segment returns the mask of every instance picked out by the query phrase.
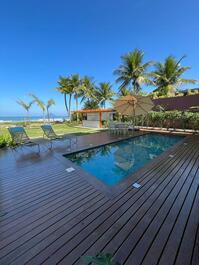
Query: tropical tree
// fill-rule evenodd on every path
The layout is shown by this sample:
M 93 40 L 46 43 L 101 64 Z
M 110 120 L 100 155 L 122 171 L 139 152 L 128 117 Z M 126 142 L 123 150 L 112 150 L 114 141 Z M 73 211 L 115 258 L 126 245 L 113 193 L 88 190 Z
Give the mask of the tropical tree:
M 96 92 L 96 96 L 99 103 L 101 107 L 105 108 L 106 106 L 106 102 L 109 101 L 113 100 L 113 96 L 116 94 L 112 91 L 112 87 L 111 84 L 108 82 L 101 82 L 97 88 Z
M 150 61 L 144 63 L 144 53 L 142 50 L 136 49 L 135 50 L 126 54 L 121 57 L 122 61 L 122 63 L 113 73 L 119 77 L 116 80 L 117 83 L 121 83 L 119 90 L 120 90 L 124 87 L 131 87 L 132 85 L 133 92 L 134 94 L 138 94 L 141 90 L 141 86 L 144 84 L 149 85 L 147 84 L 152 84 L 151 80 L 150 80 L 147 72 L 146 72 L 149 67 L 150 66 L 154 64 L 154 62 Z
M 155 69 L 154 71 L 150 73 L 150 75 L 153 79 L 153 83 L 156 87 L 156 89 L 152 92 L 156 92 L 157 96 L 163 96 L 172 95 L 176 92 L 177 88 L 183 84 L 195 84 L 199 81 L 192 79 L 186 79 L 181 76 L 186 72 L 186 71 L 190 69 L 190 67 L 181 67 L 180 62 L 186 57 L 184 56 L 178 60 L 174 57 L 172 56 L 168 56 L 163 63 L 156 63 L 155 65 Z
M 70 76 L 70 82 L 74 96 L 74 98 L 76 102 L 76 112 L 77 110 L 78 111 L 79 105 L 79 97 L 81 97 L 82 93 L 82 88 L 83 86 L 81 76 L 80 78 L 79 74 L 74 74 Z M 79 122 L 79 117 L 78 113 L 77 111 L 77 122 L 78 120 Z
M 71 83 L 71 81 L 69 77 L 66 77 L 60 76 L 58 81 L 57 82 L 59 86 L 55 89 L 58 91 L 62 94 L 64 95 L 64 102 L 66 110 L 69 116 L 70 119 L 71 107 L 71 102 L 73 91 L 73 87 Z
M 46 107 L 45 103 L 41 100 L 35 95 L 33 94 L 28 94 L 33 98 L 33 102 L 35 102 L 42 111 L 43 113 L 43 121 L 45 121 L 45 115 Z
M 129 91 L 131 90 L 125 87 L 121 87 L 119 92 L 119 96 L 125 96 L 133 94 L 131 93 L 133 92 Z
M 90 100 L 85 101 L 84 106 L 83 104 L 83 109 L 98 109 L 99 107 L 99 106 L 98 102 L 92 99 Z
M 82 84 L 80 93 L 81 101 L 81 102 L 86 101 L 97 101 L 96 91 L 95 82 L 94 82 L 92 77 L 86 76 L 82 78 Z
M 26 110 L 27 114 L 27 122 L 29 120 L 30 116 L 29 115 L 29 111 L 31 107 L 34 102 L 35 101 L 32 101 L 28 103 L 27 103 L 20 99 L 19 98 L 16 102 Z
M 49 110 L 52 105 L 55 105 L 55 101 L 52 99 L 50 99 L 47 101 L 46 108 L 47 113 L 48 121 L 50 121 L 50 115 Z

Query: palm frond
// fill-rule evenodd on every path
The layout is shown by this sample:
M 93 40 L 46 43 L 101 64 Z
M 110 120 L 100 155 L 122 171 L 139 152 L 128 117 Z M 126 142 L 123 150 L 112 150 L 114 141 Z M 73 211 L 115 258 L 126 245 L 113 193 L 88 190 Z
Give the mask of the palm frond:
M 38 106 L 38 107 L 42 109 L 43 113 L 45 111 L 46 107 L 45 103 L 41 100 L 35 95 L 31 93 L 28 95 L 31 96 L 33 98 L 33 102 L 35 102 Z

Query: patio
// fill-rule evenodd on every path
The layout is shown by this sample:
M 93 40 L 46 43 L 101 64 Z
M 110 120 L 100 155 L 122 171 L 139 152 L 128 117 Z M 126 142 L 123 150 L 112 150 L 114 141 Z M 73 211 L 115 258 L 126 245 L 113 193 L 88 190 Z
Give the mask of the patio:
M 53 151 L 47 151 L 45 143 L 41 141 L 42 152 L 40 156 L 29 152 L 18 152 L 14 156 L 10 150 L 0 150 L 0 235 L 1 239 L 0 250 L 0 264 L 63 264 L 72 265 L 83 264 L 79 258 L 83 255 L 94 255 L 99 252 L 115 254 L 115 259 L 122 264 L 129 265 L 174 265 L 199 265 L 199 213 L 198 209 L 199 201 L 199 135 L 185 137 L 184 144 L 178 144 L 153 160 L 146 166 L 133 175 L 133 181 L 141 183 L 142 187 L 138 189 L 132 189 L 132 177 L 127 182 L 117 194 L 111 198 L 86 179 L 88 175 L 78 168 L 69 174 L 65 169 L 71 166 L 71 162 L 61 156 L 66 153 L 72 151 L 59 143 L 53 147 Z M 109 135 L 106 131 L 95 134 L 79 136 L 77 145 L 73 147 L 73 151 L 91 147 L 115 141 L 125 136 Z M 147 132 L 135 132 L 135 136 L 141 134 Z

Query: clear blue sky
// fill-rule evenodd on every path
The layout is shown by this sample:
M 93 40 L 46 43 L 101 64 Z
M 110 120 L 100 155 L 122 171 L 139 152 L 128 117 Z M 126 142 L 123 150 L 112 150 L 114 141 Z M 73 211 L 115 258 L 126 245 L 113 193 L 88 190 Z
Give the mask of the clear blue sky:
M 184 65 L 193 66 L 185 77 L 199 79 L 199 0 L 193 0 L 95 0 L 2 0 L 0 6 L 0 96 L 0 116 L 7 115 L 23 115 L 23 110 L 14 102 L 18 97 L 28 101 L 27 93 L 33 92 L 45 101 L 50 98 L 55 98 L 57 105 L 51 110 L 57 115 L 65 113 L 62 96 L 53 90 L 59 75 L 67 75 L 74 73 L 93 76 L 98 81 L 109 81 L 114 84 L 113 70 L 120 64 L 120 56 L 136 47 L 144 50 L 146 60 L 151 59 L 162 61 L 165 57 L 171 54 L 180 57 L 186 53 L 187 57 L 184 61 Z M 32 110 L 32 114 L 40 114 L 40 110 L 36 106 Z

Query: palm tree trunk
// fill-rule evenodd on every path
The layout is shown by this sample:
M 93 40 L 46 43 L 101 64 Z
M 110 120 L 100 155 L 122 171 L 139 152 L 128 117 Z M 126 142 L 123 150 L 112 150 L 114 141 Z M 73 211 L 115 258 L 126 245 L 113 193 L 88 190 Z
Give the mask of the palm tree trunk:
M 64 99 L 65 107 L 68 114 L 69 111 L 67 103 L 66 93 L 64 93 Z
M 79 111 L 78 110 L 78 96 L 76 94 L 76 111 Z M 79 122 L 79 113 L 77 112 L 77 122 Z
M 50 120 L 49 109 L 47 107 L 47 113 L 48 123 Z
M 27 117 L 26 120 L 27 118 L 26 122 L 26 126 L 28 124 L 29 118 L 29 111 L 27 109 Z
M 43 111 L 43 123 L 45 123 L 45 111 Z
M 71 103 L 72 95 L 70 93 L 69 98 L 69 109 L 68 113 L 69 117 L 69 121 L 71 118 Z

